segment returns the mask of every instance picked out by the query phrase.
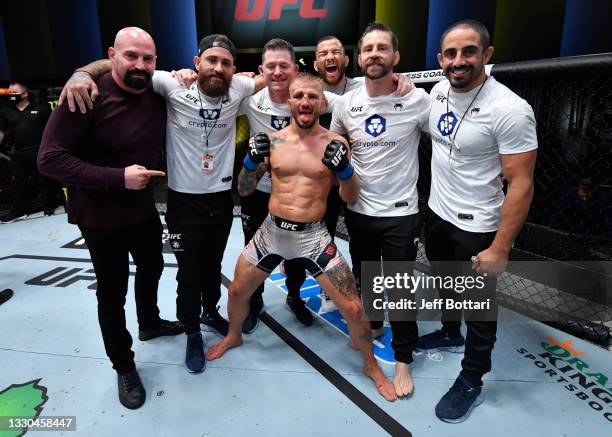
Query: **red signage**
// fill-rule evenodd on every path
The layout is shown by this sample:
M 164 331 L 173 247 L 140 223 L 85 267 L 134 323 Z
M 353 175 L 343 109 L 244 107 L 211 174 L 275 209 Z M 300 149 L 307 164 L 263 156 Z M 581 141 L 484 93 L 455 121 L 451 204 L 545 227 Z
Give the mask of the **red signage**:
M 314 0 L 254 0 L 251 10 L 248 9 L 249 4 L 249 0 L 237 0 L 234 15 L 235 21 L 259 21 L 264 17 L 266 6 L 270 4 L 269 14 L 267 20 L 281 20 L 283 6 L 291 4 L 299 4 L 299 17 L 307 19 L 315 19 L 327 17 L 327 8 L 314 8 Z

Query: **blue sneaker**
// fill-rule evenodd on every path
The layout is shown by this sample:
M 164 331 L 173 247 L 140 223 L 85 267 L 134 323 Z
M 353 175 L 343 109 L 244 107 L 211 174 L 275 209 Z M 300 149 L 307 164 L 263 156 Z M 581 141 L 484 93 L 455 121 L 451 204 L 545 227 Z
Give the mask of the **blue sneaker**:
M 455 382 L 448 392 L 441 399 L 436 406 L 435 411 L 437 417 L 443 421 L 450 423 L 460 423 L 466 420 L 470 414 L 473 408 L 481 404 L 484 400 L 484 395 L 480 386 L 476 386 L 461 375 L 459 375 Z
M 201 323 L 208 326 L 212 328 L 223 337 L 227 336 L 229 328 L 229 322 L 220 315 L 218 311 L 220 307 L 218 305 L 215 310 L 211 312 L 204 310 L 201 315 Z
M 187 333 L 187 341 L 185 363 L 189 372 L 194 373 L 199 373 L 205 370 L 206 365 L 206 361 L 204 353 L 204 345 L 201 333 L 200 331 Z
M 465 341 L 463 336 L 460 334 L 457 336 L 450 336 L 446 331 L 442 330 L 437 330 L 429 334 L 419 337 L 416 348 L 422 350 L 429 350 L 446 351 L 454 353 L 463 353 Z

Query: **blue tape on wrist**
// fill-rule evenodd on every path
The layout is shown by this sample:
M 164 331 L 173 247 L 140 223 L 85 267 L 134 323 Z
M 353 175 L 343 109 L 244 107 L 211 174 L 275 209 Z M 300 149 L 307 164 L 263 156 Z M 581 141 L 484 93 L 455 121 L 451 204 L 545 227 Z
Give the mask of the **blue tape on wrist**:
M 250 171 L 254 171 L 257 169 L 258 165 L 250 156 L 248 153 L 244 158 L 243 165 L 246 169 Z
M 349 163 L 347 167 L 341 171 L 337 173 L 337 176 L 343 181 L 348 179 L 353 175 L 354 171 L 354 170 L 353 166 Z

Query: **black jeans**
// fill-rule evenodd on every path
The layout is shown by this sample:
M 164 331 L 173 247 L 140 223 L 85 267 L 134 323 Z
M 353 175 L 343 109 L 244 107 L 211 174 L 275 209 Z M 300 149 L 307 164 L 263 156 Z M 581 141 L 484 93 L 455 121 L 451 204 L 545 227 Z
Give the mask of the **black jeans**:
M 129 267 L 129 254 L 131 254 L 136 266 L 135 284 L 134 288 L 139 329 L 149 329 L 158 326 L 160 320 L 157 299 L 158 283 L 162 273 L 164 263 L 162 253 L 162 227 L 159 216 L 155 215 L 143 223 L 128 227 L 112 229 L 96 229 L 79 226 L 89 250 L 97 279 L 96 295 L 98 304 L 98 318 L 107 355 L 118 373 L 126 373 L 135 369 L 134 354 L 131 349 L 132 337 L 127 329 L 124 306 L 128 289 Z
M 242 225 L 245 242 L 245 246 L 251 240 L 261 225 L 268 214 L 268 206 L 270 194 L 256 189 L 250 196 L 240 196 Z M 306 277 L 304 266 L 302 260 L 288 260 L 284 263 L 286 275 L 286 284 L 288 291 L 288 295 L 295 298 L 300 298 L 300 288 Z M 261 284 L 252 295 L 251 302 L 262 300 L 262 296 L 264 291 L 264 284 Z
M 420 235 L 421 221 L 419 214 L 391 217 L 373 217 L 354 212 L 347 209 L 345 213 L 345 221 L 350 237 L 349 247 L 353 268 L 353 273 L 358 284 L 361 280 L 361 262 L 374 262 L 387 261 L 415 261 L 418 247 L 415 240 Z M 418 339 L 418 329 L 416 319 L 409 321 L 390 321 L 393 336 L 392 345 L 396 362 L 412 363 L 412 353 Z M 382 327 L 382 321 L 372 323 L 373 328 Z M 385 268 L 385 275 L 391 275 L 389 271 Z
M 35 185 L 40 192 L 44 210 L 53 209 L 57 206 L 57 198 L 59 190 L 59 184 L 55 181 L 40 174 L 37 165 L 37 159 L 38 149 L 33 149 L 29 148 L 24 150 L 16 149 L 12 157 L 13 174 L 14 180 L 13 208 L 16 213 L 29 213 L 26 210 L 26 203 Z
M 221 263 L 233 221 L 233 202 L 229 191 L 206 194 L 192 194 L 176 192 L 169 188 L 166 221 L 168 226 L 169 242 L 178 263 L 177 282 L 177 317 L 185 326 L 188 333 L 200 330 L 200 317 L 202 308 L 208 313 L 215 312 L 221 296 Z
M 436 275 L 444 276 L 461 274 L 458 270 L 471 270 L 471 257 L 490 246 L 497 232 L 479 233 L 465 231 L 446 221 L 430 210 L 425 224 L 425 246 L 427 258 L 431 263 Z M 464 357 L 462 361 L 462 374 L 467 378 L 475 383 L 480 383 L 482 376 L 491 370 L 491 355 L 496 339 L 497 321 L 466 320 L 467 332 Z M 452 335 L 459 335 L 461 324 L 461 310 L 444 310 L 442 312 L 442 321 L 444 330 Z M 497 281 L 495 277 L 490 276 L 485 279 L 485 292 L 493 297 L 492 308 L 496 315 L 497 307 L 494 297 Z M 452 290 L 441 289 L 438 296 L 443 299 L 455 299 L 459 296 Z M 463 260 L 467 263 L 456 263 Z

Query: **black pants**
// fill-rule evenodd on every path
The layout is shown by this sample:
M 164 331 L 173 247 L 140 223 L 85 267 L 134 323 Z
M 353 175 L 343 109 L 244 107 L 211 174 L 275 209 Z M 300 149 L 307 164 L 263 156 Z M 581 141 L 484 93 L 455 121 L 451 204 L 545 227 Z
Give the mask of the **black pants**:
M 462 274 L 471 274 L 471 257 L 490 246 L 495 236 L 495 232 L 481 233 L 465 231 L 444 220 L 430 210 L 425 227 L 425 245 L 427 258 L 431 262 L 435 274 L 443 276 Z M 491 370 L 491 355 L 496 339 L 497 321 L 466 320 L 467 332 L 464 357 L 462 361 L 462 374 L 470 380 L 476 383 L 480 383 L 482 376 Z M 461 310 L 442 310 L 443 329 L 452 335 L 460 335 L 461 317 Z M 493 297 L 493 310 L 496 316 L 497 307 L 494 298 L 497 280 L 490 276 L 485 279 L 485 288 L 484 292 Z M 438 296 L 443 299 L 459 297 L 453 290 L 441 289 Z M 457 261 L 466 261 L 458 264 Z
M 418 247 L 415 240 L 420 235 L 421 221 L 419 214 L 406 216 L 388 217 L 373 217 L 353 212 L 347 209 L 345 213 L 345 221 L 350 237 L 349 247 L 353 268 L 353 273 L 359 285 L 361 280 L 361 263 L 368 261 L 372 262 L 389 261 L 415 261 Z M 395 321 L 390 321 L 393 336 L 392 345 L 396 362 L 412 363 L 412 352 L 418 339 L 418 330 L 416 320 L 408 321 Z M 382 327 L 382 322 L 376 323 L 372 322 L 373 327 Z M 385 268 L 385 275 L 391 274 Z
M 240 196 L 242 224 L 245 242 L 247 245 L 261 225 L 268 214 L 268 206 L 270 195 L 271 194 L 256 190 L 249 196 Z M 296 298 L 300 298 L 300 288 L 306 277 L 304 266 L 302 260 L 288 260 L 284 263 L 286 275 L 286 284 L 288 291 L 288 295 Z M 261 284 L 256 290 L 251 298 L 251 302 L 262 300 L 262 296 L 264 291 L 264 284 Z
M 340 209 L 344 205 L 344 201 L 341 198 L 339 192 L 339 185 L 334 185 L 331 189 L 328 196 L 327 201 L 326 213 L 325 214 L 324 219 L 328 231 L 333 240 L 334 239 L 338 221 Z
M 136 264 L 135 295 L 138 322 L 140 329 L 149 329 L 158 326 L 160 320 L 157 299 L 158 283 L 162 273 L 164 261 L 162 255 L 162 226 L 158 215 L 154 215 L 147 221 L 138 225 L 114 229 L 96 229 L 79 226 L 89 250 L 97 279 L 98 318 L 107 355 L 118 373 L 126 373 L 135 369 L 134 354 L 131 349 L 132 337 L 127 329 L 124 307 L 128 288 L 129 268 L 129 253 Z
M 188 333 L 200 330 L 200 317 L 202 309 L 209 313 L 215 311 L 221 296 L 221 263 L 233 221 L 233 202 L 229 190 L 217 193 L 203 194 L 180 193 L 169 189 L 166 220 L 168 226 L 169 240 L 178 264 L 177 281 L 177 317 L 185 326 Z
M 26 203 L 33 188 L 37 187 L 40 192 L 44 210 L 53 209 L 57 206 L 57 197 L 59 190 L 59 184 L 55 181 L 44 176 L 39 171 L 37 165 L 37 159 L 38 149 L 29 149 L 16 149 L 12 157 L 12 161 L 14 182 L 13 207 L 14 211 L 18 213 L 29 213 L 26 210 Z

